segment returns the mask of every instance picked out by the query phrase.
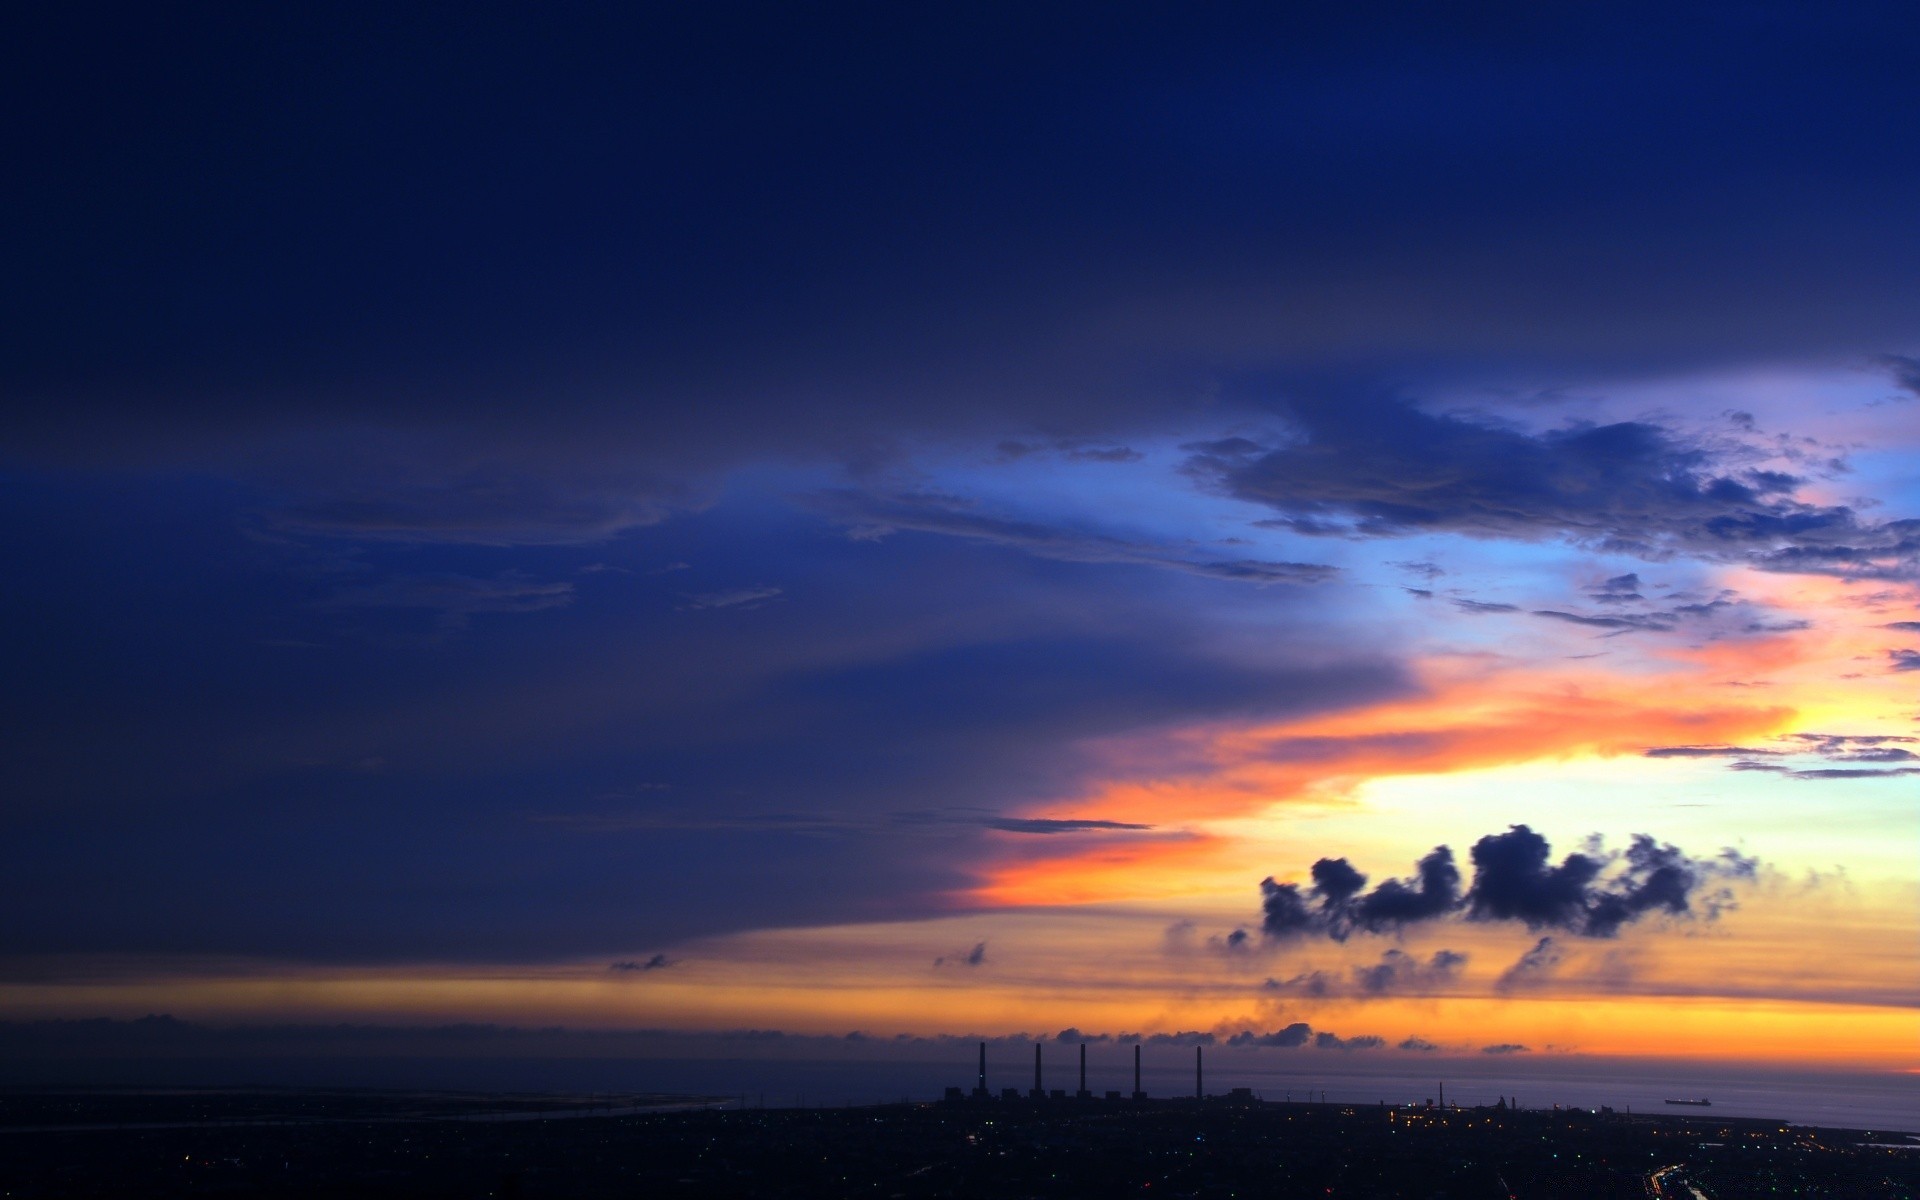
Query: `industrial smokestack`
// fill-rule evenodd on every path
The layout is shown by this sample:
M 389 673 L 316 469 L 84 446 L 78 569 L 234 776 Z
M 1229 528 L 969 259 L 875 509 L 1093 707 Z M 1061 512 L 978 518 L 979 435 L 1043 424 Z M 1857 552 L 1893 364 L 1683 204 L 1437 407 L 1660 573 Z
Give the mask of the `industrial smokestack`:
M 1087 1095 L 1086 1071 L 1086 1045 L 1083 1041 L 1079 1047 L 1079 1083 L 1078 1092 L 1083 1097 Z
M 1141 1045 L 1136 1042 L 1134 1057 L 1134 1084 L 1133 1097 L 1136 1101 L 1146 1098 L 1141 1086 Z
M 982 1094 L 986 1094 L 986 1042 L 982 1041 L 979 1045 L 977 1090 Z
M 1202 1047 L 1196 1044 L 1195 1048 L 1196 1058 L 1195 1066 L 1196 1074 L 1196 1099 L 1204 1099 L 1202 1064 Z
M 1042 1081 L 1042 1046 L 1036 1042 L 1034 1049 L 1034 1073 L 1033 1094 L 1036 1099 L 1044 1097 Z

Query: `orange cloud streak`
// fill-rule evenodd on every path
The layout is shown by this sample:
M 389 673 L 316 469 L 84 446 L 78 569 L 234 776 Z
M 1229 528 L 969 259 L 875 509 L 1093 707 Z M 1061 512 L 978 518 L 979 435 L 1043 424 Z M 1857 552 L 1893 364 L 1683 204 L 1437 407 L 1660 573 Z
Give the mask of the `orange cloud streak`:
M 1076 817 L 1165 825 L 1248 816 L 1288 802 L 1344 803 L 1367 780 L 1393 776 L 1454 773 L 1540 760 L 1639 754 L 1650 745 L 1736 742 L 1781 731 L 1796 715 L 1788 704 L 1735 704 L 1692 672 L 1636 676 L 1543 677 L 1533 672 L 1500 673 L 1430 664 L 1431 686 L 1413 700 L 1268 725 L 1181 730 L 1103 746 L 1114 775 L 1059 809 Z M 1154 894 L 1153 879 L 1189 875 L 1221 856 L 1223 839 L 1199 836 L 1118 847 L 1110 843 L 1062 845 L 1059 851 L 994 863 L 969 899 L 988 905 L 1050 905 L 1122 901 Z M 1741 643 L 1752 660 L 1771 661 L 1780 651 L 1769 640 Z M 1715 653 L 1713 666 L 1724 671 L 1730 654 Z

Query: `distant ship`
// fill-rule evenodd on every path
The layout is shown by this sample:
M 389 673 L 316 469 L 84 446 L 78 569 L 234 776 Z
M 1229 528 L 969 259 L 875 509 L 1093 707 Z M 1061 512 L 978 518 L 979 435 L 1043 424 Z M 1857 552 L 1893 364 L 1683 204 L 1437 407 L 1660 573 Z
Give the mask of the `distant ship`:
M 1670 1105 L 1706 1107 L 1711 1106 L 1711 1101 L 1705 1097 L 1698 1099 L 1667 1099 L 1663 1102 Z

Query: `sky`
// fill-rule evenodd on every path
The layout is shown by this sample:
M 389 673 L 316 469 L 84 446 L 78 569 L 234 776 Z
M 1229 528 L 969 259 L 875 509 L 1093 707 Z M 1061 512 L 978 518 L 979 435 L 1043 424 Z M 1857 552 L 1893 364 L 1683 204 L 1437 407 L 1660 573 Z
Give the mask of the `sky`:
M 5 17 L 0 390 L 0 706 L 0 1022 L 167 1016 L 217 1025 L 484 1023 L 682 1036 L 1185 1036 L 1264 1053 L 1595 1055 L 1903 1073 L 1920 1059 L 1920 83 L 1904 4 L 1360 5 L 1283 6 L 191 6 L 25 5 Z

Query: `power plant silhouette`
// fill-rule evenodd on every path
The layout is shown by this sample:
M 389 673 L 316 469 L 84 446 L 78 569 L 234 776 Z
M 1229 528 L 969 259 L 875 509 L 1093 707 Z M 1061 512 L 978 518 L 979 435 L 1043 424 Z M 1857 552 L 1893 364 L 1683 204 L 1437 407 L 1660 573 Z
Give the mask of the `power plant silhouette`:
M 1014 1102 L 1025 1100 L 1037 1103 L 1070 1100 L 1065 1089 L 1046 1089 L 1044 1082 L 1043 1043 L 1034 1044 L 1033 1081 L 1031 1089 L 1023 1096 L 1017 1087 L 1003 1087 L 998 1096 L 999 1101 Z M 987 1041 L 978 1045 L 978 1063 L 975 1086 L 969 1094 L 959 1087 L 947 1087 L 944 1100 L 950 1103 L 994 1101 L 995 1097 L 987 1083 Z M 1194 1085 L 1192 1099 L 1199 1101 L 1211 1099 L 1232 1103 L 1250 1103 L 1255 1099 L 1250 1088 L 1234 1087 L 1224 1097 L 1209 1097 L 1205 1090 L 1203 1047 L 1196 1045 L 1194 1049 Z M 1083 1104 L 1097 1098 L 1087 1085 L 1087 1042 L 1078 1045 L 1078 1086 L 1070 1098 Z M 1133 1087 L 1130 1099 L 1136 1102 L 1148 1100 L 1142 1077 L 1142 1044 L 1133 1045 Z M 1102 1098 L 1107 1102 L 1120 1102 L 1124 1096 L 1119 1090 L 1107 1090 Z

